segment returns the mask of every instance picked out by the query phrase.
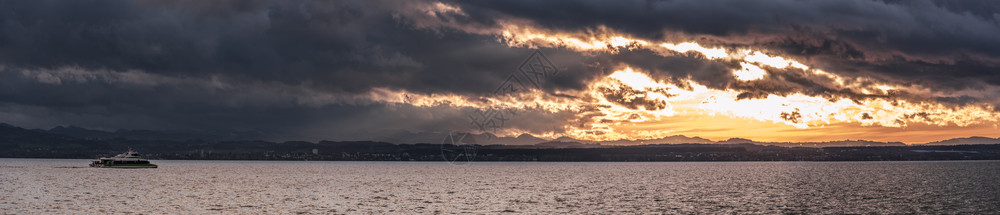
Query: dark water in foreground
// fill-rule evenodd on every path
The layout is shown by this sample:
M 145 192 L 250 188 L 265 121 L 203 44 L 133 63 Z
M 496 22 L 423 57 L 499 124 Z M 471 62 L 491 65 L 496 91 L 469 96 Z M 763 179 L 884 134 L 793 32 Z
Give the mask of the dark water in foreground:
M 392 213 L 625 213 L 681 214 L 698 213 L 958 213 L 1000 214 L 1000 161 L 908 162 L 769 162 L 671 163 L 476 163 L 455 166 L 447 163 L 359 162 L 203 161 L 154 161 L 162 168 L 135 170 L 86 168 L 86 160 L 0 159 L 0 214 L 103 213 L 195 213 L 345 213 L 349 214 Z

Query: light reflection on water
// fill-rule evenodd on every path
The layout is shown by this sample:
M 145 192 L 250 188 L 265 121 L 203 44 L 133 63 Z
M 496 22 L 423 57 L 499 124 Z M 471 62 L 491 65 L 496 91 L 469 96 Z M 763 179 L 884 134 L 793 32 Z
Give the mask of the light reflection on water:
M 527 213 L 729 213 L 998 213 L 1000 206 L 1000 161 L 884 162 L 689 162 L 667 163 L 475 163 L 454 166 L 443 162 L 206 161 L 154 161 L 160 168 L 131 170 L 87 168 L 89 160 L 0 159 L 0 214 L 77 213 L 347 213 L 495 213 L 504 212 Z

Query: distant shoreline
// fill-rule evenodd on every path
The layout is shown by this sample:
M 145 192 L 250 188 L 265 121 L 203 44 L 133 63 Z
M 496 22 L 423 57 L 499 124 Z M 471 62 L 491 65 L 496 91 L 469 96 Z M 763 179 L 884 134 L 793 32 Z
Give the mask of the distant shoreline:
M 541 148 L 533 146 L 479 145 L 464 145 L 474 157 L 470 159 L 465 155 L 449 155 L 458 162 L 668 162 L 734 162 L 757 161 L 929 161 L 952 160 L 1000 160 L 1000 144 L 982 145 L 928 146 L 831 147 L 821 148 L 769 146 L 750 144 L 663 144 L 651 145 L 580 148 Z M 258 142 L 225 142 L 227 143 L 191 145 L 187 147 L 155 145 L 144 145 L 134 146 L 144 157 L 155 160 L 197 160 L 298 161 L 308 160 L 325 161 L 445 161 L 442 148 L 460 147 L 453 145 L 429 144 L 396 144 L 373 142 L 338 142 L 291 144 L 278 143 L 262 144 Z M 116 145 L 107 148 L 83 149 L 45 148 L 8 148 L 0 151 L 0 157 L 11 158 L 92 159 L 111 154 Z
M 817 163 L 829 162 L 833 163 L 852 162 L 947 162 L 957 162 L 980 161 L 991 162 L 993 161 L 1000 162 L 1000 159 L 987 159 L 985 160 L 861 160 L 857 161 L 853 160 L 821 161 L 795 161 L 791 160 L 785 161 L 767 161 L 763 160 L 757 161 L 669 161 L 477 161 L 465 162 L 455 165 L 462 165 L 470 163 L 728 163 L 751 162 L 794 162 Z M 361 162 L 384 163 L 452 163 L 444 160 L 434 161 L 399 161 L 395 160 L 375 161 L 353 160 L 216 160 L 194 159 L 179 160 L 173 159 L 150 159 L 150 161 L 220 161 L 243 162 Z M 87 158 L 30 158 L 8 157 L 0 157 L 0 159 L 29 160 L 92 160 Z M 1 168 L 10 166 L 0 165 Z

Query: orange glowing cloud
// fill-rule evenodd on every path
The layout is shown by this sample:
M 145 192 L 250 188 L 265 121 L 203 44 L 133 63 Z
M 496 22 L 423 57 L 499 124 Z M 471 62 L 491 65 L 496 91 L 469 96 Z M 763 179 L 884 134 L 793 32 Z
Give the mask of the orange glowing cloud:
M 986 123 L 996 123 L 1000 114 L 991 111 L 991 107 L 973 106 L 950 107 L 943 104 L 927 102 L 915 102 L 877 98 L 855 101 L 846 98 L 834 100 L 821 97 L 796 94 L 783 96 L 773 95 L 758 99 L 737 99 L 740 92 L 733 90 L 717 90 L 689 81 L 690 89 L 683 89 L 675 85 L 657 81 L 642 73 L 630 68 L 626 68 L 592 84 L 591 90 L 592 96 L 598 98 L 599 115 L 593 117 L 588 127 L 579 128 L 573 132 L 574 137 L 602 140 L 655 138 L 659 135 L 672 133 L 677 130 L 664 130 L 646 129 L 635 131 L 628 127 L 634 127 L 638 123 L 673 123 L 677 116 L 691 116 L 708 117 L 717 120 L 719 115 L 730 119 L 746 119 L 783 124 L 800 129 L 816 127 L 820 128 L 834 124 L 858 124 L 862 126 L 904 127 L 914 124 L 945 126 L 967 126 Z M 631 97 L 607 97 L 607 89 L 614 89 L 622 87 L 632 90 Z M 637 100 L 660 102 L 662 109 L 651 109 L 627 105 Z M 745 128 L 737 126 L 728 128 L 735 131 Z M 714 121 L 703 121 L 707 124 L 718 123 Z M 614 101 L 607 98 L 619 99 Z
M 749 97 L 742 96 L 748 89 L 739 87 L 713 88 L 683 77 L 672 77 L 671 82 L 652 78 L 647 72 L 624 66 L 612 73 L 592 81 L 585 90 L 558 93 L 566 96 L 552 96 L 540 91 L 532 91 L 506 99 L 486 99 L 487 103 L 476 103 L 474 99 L 440 95 L 424 95 L 413 101 L 417 105 L 441 104 L 441 100 L 461 100 L 446 103 L 466 107 L 484 108 L 491 107 L 515 108 L 534 107 L 538 110 L 553 112 L 570 111 L 577 113 L 575 119 L 569 119 L 562 133 L 536 134 L 545 137 L 566 136 L 588 140 L 647 139 L 679 134 L 721 138 L 726 137 L 753 137 L 762 140 L 794 141 L 823 139 L 823 134 L 859 135 L 856 131 L 868 128 L 893 129 L 912 129 L 976 127 L 966 134 L 996 132 L 999 115 L 989 103 L 958 105 L 938 102 L 930 98 L 943 94 L 917 84 L 897 83 L 872 77 L 845 75 L 836 71 L 827 71 L 811 67 L 793 58 L 747 47 L 730 47 L 686 41 L 640 39 L 603 26 L 577 31 L 562 31 L 537 27 L 524 20 L 498 20 L 498 25 L 491 28 L 478 28 L 469 32 L 498 35 L 501 42 L 509 46 L 536 48 L 544 47 L 563 48 L 582 53 L 617 53 L 622 50 L 644 49 L 663 56 L 685 55 L 734 65 L 730 78 L 735 83 L 782 82 L 783 75 L 794 75 L 808 80 L 819 87 L 829 90 L 811 94 L 801 92 L 765 93 Z M 432 7 L 437 11 L 459 12 L 446 7 Z M 844 137 L 830 137 L 824 140 L 839 139 Z M 913 132 L 897 131 L 900 135 Z
M 627 67 L 589 83 L 588 89 L 558 93 L 571 96 L 555 96 L 536 90 L 528 90 L 514 96 L 495 98 L 475 98 L 453 94 L 424 94 L 378 88 L 361 97 L 380 102 L 406 104 L 425 107 L 442 105 L 465 108 L 486 109 L 492 108 L 542 111 L 554 113 L 567 111 L 577 113 L 575 118 L 565 125 L 562 133 L 533 133 L 537 136 L 552 138 L 566 136 L 586 140 L 649 139 L 678 134 L 699 135 L 706 137 L 725 138 L 716 132 L 704 132 L 704 130 L 727 131 L 728 136 L 755 137 L 760 140 L 789 141 L 797 138 L 783 135 L 780 139 L 751 132 L 740 132 L 751 130 L 771 130 L 794 134 L 786 128 L 800 129 L 799 135 L 813 138 L 831 130 L 855 129 L 866 126 L 901 128 L 912 126 L 924 128 L 928 125 L 943 127 L 977 126 L 986 123 L 996 123 L 999 115 L 987 107 L 975 106 L 950 107 L 943 104 L 874 98 L 858 101 L 844 98 L 836 100 L 803 94 L 775 95 L 754 99 L 738 99 L 740 91 L 711 89 L 692 81 L 686 81 L 686 87 L 654 79 L 645 73 Z M 520 128 L 504 128 L 498 135 L 516 135 L 527 131 Z

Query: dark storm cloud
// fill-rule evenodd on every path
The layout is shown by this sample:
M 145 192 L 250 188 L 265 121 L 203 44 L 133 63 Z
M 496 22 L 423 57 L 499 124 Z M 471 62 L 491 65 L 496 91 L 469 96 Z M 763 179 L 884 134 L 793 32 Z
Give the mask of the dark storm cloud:
M 803 62 L 829 71 L 840 72 L 861 76 L 876 75 L 904 83 L 913 82 L 945 90 L 968 89 L 971 82 L 1000 85 L 1000 36 L 1000 3 L 993 1 L 771 1 L 764 2 L 742 1 L 539 1 L 516 0 L 512 1 L 483 1 L 461 2 L 465 9 L 487 10 L 502 15 L 502 19 L 527 19 L 544 28 L 577 31 L 603 26 L 631 35 L 649 40 L 698 41 L 702 44 L 762 48 L 787 56 L 793 56 Z
M 915 83 L 944 90 L 987 89 L 1000 83 L 1000 34 L 998 6 L 992 2 L 770 1 L 766 3 L 743 1 L 473 1 L 447 2 L 461 10 L 426 11 L 433 1 L 317 1 L 295 0 L 227 1 L 0 1 L 0 117 L 0 122 L 40 127 L 71 124 L 104 128 L 209 128 L 272 129 L 315 140 L 365 134 L 375 139 L 382 129 L 404 133 L 468 128 L 464 110 L 439 106 L 417 107 L 340 100 L 338 96 L 365 93 L 376 87 L 410 92 L 488 96 L 533 50 L 508 46 L 499 41 L 498 29 L 503 22 L 529 23 L 549 29 L 575 31 L 603 26 L 648 40 L 692 40 L 709 45 L 763 48 L 829 71 L 875 77 L 899 83 Z M 683 85 L 686 78 L 717 89 L 738 89 L 748 92 L 747 98 L 792 93 L 852 95 L 824 85 L 817 77 L 797 75 L 792 72 L 775 73 L 778 79 L 739 84 L 732 81 L 731 71 L 739 66 L 738 62 L 707 61 L 698 56 L 663 56 L 648 50 L 623 50 L 617 53 L 579 53 L 563 48 L 548 48 L 543 51 L 563 73 L 546 81 L 541 90 L 584 89 L 586 82 L 627 64 L 651 72 L 654 77 Z M 562 129 L 558 122 L 573 121 L 568 113 L 550 114 L 528 111 L 524 115 L 536 119 L 511 122 L 513 128 L 540 133 Z M 939 101 L 964 104 L 989 100 L 996 92 L 973 96 L 958 95 L 935 98 Z M 656 109 L 654 102 L 643 105 Z
M 478 7 L 487 8 L 512 17 L 529 19 L 546 28 L 563 29 L 585 29 L 603 25 L 643 38 L 658 39 L 677 33 L 687 34 L 695 38 L 702 36 L 714 36 L 729 40 L 719 42 L 738 43 L 754 45 L 794 43 L 809 48 L 819 48 L 826 43 L 828 51 L 849 53 L 852 49 L 862 51 L 864 55 L 895 55 L 933 62 L 953 62 L 957 54 L 966 54 L 965 57 L 981 57 L 991 61 L 1000 55 L 1000 39 L 994 36 L 1000 33 L 1000 15 L 996 14 L 1000 4 L 993 2 L 945 2 L 946 7 L 933 2 L 921 1 L 884 2 L 880 1 L 771 1 L 766 3 L 746 1 L 542 1 L 515 0 L 511 1 L 476 1 L 462 3 L 466 7 Z M 896 56 L 873 56 L 878 59 L 890 59 Z M 968 10 L 980 11 L 978 15 L 969 14 Z
M 84 69 L 137 70 L 170 76 L 205 77 L 224 75 L 249 81 L 274 82 L 355 93 L 364 92 L 373 87 L 387 87 L 426 92 L 490 91 L 479 87 L 497 82 L 531 51 L 522 49 L 509 49 L 495 42 L 495 36 L 450 32 L 446 34 L 406 25 L 406 18 L 393 16 L 413 2 L 349 1 L 125 1 L 3 1 L 0 9 L 0 63 L 10 68 L 52 68 L 64 66 L 76 66 Z
M 0 1 L 0 104 L 9 123 L 40 127 L 71 124 L 98 128 L 191 129 L 209 129 L 214 128 L 312 130 L 308 138 L 329 138 L 363 129 L 381 129 L 387 125 L 399 125 L 390 129 L 457 129 L 468 127 L 466 117 L 456 110 L 410 108 L 398 110 L 399 114 L 384 114 L 388 109 L 377 104 L 338 102 L 336 95 L 365 93 L 375 87 L 422 93 L 451 93 L 469 95 L 487 95 L 533 51 L 525 48 L 510 48 L 497 42 L 496 36 L 428 28 L 418 25 L 421 17 L 410 17 L 406 14 L 419 14 L 420 1 L 280 1 Z M 566 51 L 552 51 L 548 56 L 564 70 L 583 69 L 579 54 Z M 550 81 L 548 88 L 581 87 L 581 78 L 570 75 Z M 430 114 L 439 118 L 404 121 L 410 115 Z M 471 18 L 460 23 L 489 22 Z M 350 116 L 371 115 L 367 118 L 350 118 Z

